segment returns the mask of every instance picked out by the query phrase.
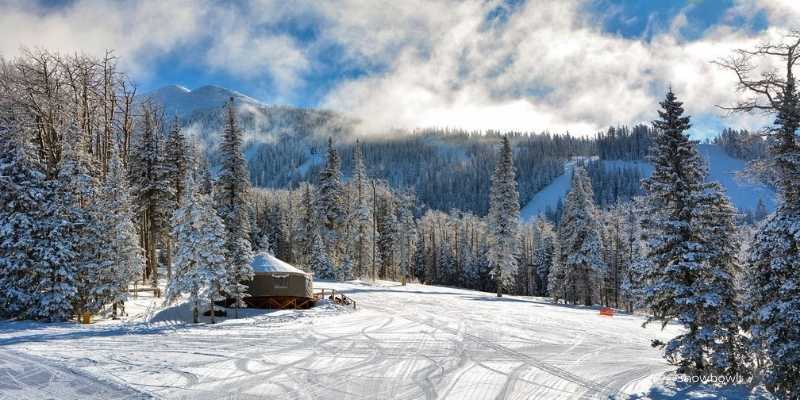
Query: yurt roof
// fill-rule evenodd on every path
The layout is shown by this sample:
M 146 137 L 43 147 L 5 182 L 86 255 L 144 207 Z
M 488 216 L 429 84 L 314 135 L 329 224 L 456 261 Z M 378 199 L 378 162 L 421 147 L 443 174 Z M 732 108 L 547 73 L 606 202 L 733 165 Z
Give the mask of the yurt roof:
M 286 273 L 307 274 L 307 273 L 277 258 L 270 254 L 263 252 L 256 254 L 253 259 L 251 265 L 255 273 Z

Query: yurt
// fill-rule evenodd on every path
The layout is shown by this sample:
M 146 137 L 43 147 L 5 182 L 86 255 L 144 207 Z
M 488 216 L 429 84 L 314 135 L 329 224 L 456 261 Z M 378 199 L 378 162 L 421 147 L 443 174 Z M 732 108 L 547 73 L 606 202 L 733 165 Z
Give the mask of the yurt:
M 252 262 L 254 277 L 248 284 L 248 292 L 250 296 L 244 299 L 248 306 L 258 308 L 274 308 L 278 309 L 293 308 L 308 308 L 314 305 L 313 284 L 312 275 L 301 270 L 267 253 L 263 252 L 255 255 Z

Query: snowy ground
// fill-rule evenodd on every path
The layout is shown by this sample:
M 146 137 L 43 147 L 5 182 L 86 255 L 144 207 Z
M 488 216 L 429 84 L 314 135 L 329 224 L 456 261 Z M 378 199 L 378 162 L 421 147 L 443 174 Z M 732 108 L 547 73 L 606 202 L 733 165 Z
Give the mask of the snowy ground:
M 702 393 L 680 388 L 662 388 L 663 374 L 672 369 L 649 344 L 652 339 L 664 340 L 680 331 L 672 325 L 662 332 L 658 327 L 641 328 L 642 317 L 621 314 L 612 318 L 598 316 L 597 310 L 548 304 L 545 300 L 507 296 L 499 299 L 488 293 L 421 285 L 338 283 L 321 282 L 315 285 L 344 291 L 358 302 L 357 310 L 327 304 L 305 311 L 281 311 L 247 310 L 240 319 L 229 319 L 215 325 L 183 323 L 189 316 L 186 306 L 160 310 L 145 306 L 141 296 L 130 319 L 123 321 L 105 321 L 88 326 L 0 321 L 0 400 L 49 397 L 76 399 L 98 398 L 275 399 L 400 399 L 437 398 L 466 399 L 554 399 L 649 398 L 658 399 L 689 398 Z M 32 372 L 53 383 L 49 390 L 35 392 Z M 52 392 L 59 382 L 76 382 L 74 391 Z M 53 382 L 58 370 L 67 376 Z M 94 389 L 78 392 L 81 385 Z

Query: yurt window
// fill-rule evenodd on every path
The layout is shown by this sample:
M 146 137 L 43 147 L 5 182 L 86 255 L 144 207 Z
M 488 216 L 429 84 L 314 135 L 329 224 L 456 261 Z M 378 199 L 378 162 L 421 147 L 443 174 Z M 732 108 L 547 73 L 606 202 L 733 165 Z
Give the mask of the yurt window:
M 273 275 L 273 284 L 274 288 L 288 288 L 289 286 L 289 282 L 288 275 Z

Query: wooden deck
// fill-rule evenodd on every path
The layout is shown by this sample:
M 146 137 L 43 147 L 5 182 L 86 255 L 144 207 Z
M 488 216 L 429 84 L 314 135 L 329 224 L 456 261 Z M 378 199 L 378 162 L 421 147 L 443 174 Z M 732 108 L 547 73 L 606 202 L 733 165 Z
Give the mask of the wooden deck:
M 248 297 L 243 300 L 247 303 L 248 307 L 270 309 L 307 309 L 311 307 L 315 304 L 316 300 L 315 298 L 308 298 L 288 296 L 260 296 L 256 297 Z
M 356 306 L 356 301 L 342 293 L 331 289 L 323 289 L 313 294 L 313 298 L 309 298 L 289 296 L 257 296 L 247 297 L 243 299 L 248 306 L 252 308 L 273 309 L 307 309 L 314 306 L 319 300 L 327 299 L 335 304 L 348 306 L 352 305 L 355 310 Z M 229 304 L 224 305 L 232 304 L 233 300 L 229 300 Z

